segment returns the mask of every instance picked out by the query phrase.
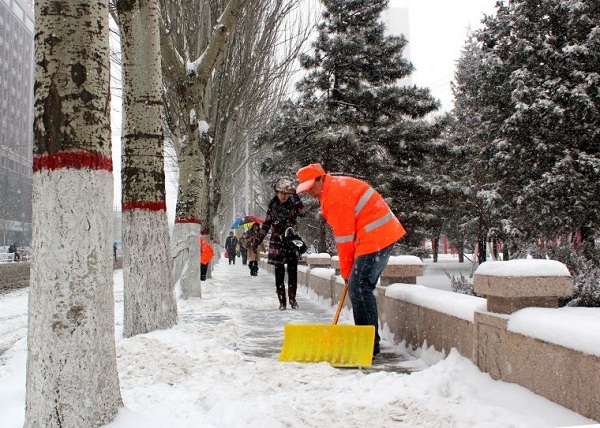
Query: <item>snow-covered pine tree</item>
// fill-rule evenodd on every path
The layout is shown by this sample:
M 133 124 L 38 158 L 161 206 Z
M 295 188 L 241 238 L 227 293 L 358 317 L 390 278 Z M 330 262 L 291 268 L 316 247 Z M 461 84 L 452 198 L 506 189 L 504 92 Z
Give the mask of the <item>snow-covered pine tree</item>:
M 34 127 L 32 264 L 28 313 L 28 321 L 25 427 L 97 427 L 111 422 L 122 405 L 115 350 L 112 235 L 113 187 L 109 109 L 110 101 L 108 0 L 74 0 L 58 3 L 52 0 L 36 0 L 35 5 L 36 28 L 35 47 L 35 94 Z
M 172 261 L 166 207 L 166 197 L 163 149 L 164 145 L 161 61 L 160 56 L 159 13 L 158 0 L 142 1 L 131 1 L 117 0 L 116 4 L 121 40 L 123 87 L 122 173 L 123 242 L 124 246 L 124 309 L 123 332 L 125 337 L 171 327 L 177 323 L 177 310 L 172 273 Z
M 449 160 L 440 166 L 440 170 L 446 172 L 454 184 L 449 192 L 452 196 L 447 211 L 446 233 L 457 247 L 464 242 L 471 246 L 473 250 L 478 247 L 478 261 L 485 261 L 487 257 L 485 249 L 488 239 L 501 239 L 507 244 L 511 238 L 502 232 L 505 206 L 498 191 L 498 183 L 491 175 L 488 167 L 489 149 L 498 130 L 498 126 L 495 120 L 499 115 L 495 106 L 486 101 L 486 97 L 495 97 L 498 90 L 497 86 L 491 86 L 479 42 L 473 37 L 469 37 L 463 49 L 457 65 L 453 87 L 454 100 L 453 119 L 447 135 L 453 154 Z
M 388 4 L 388 0 L 323 0 L 324 9 L 312 53 L 300 56 L 300 61 L 307 74 L 297 85 L 299 99 L 284 104 L 281 114 L 258 142 L 272 147 L 272 154 L 264 163 L 264 172 L 293 174 L 297 168 L 312 162 L 320 162 L 328 172 L 353 175 L 367 180 L 387 198 L 396 214 L 413 231 L 418 227 L 422 195 L 430 193 L 430 179 L 435 178 L 421 170 L 431 147 L 430 142 L 440 134 L 441 125 L 426 121 L 424 116 L 437 110 L 439 104 L 430 94 L 429 89 L 400 85 L 398 80 L 409 75 L 413 69 L 412 64 L 401 56 L 407 42 L 404 37 L 386 36 L 380 16 Z
M 496 16 L 488 19 L 485 26 L 477 36 L 482 43 L 484 58 L 491 84 L 499 85 L 503 93 L 496 97 L 489 97 L 482 107 L 495 109 L 499 114 L 495 120 L 498 127 L 491 149 L 490 169 L 500 184 L 499 189 L 505 201 L 512 201 L 510 217 L 530 239 L 543 238 L 550 239 L 563 234 L 580 235 L 589 248 L 593 248 L 593 238 L 600 225 L 600 212 L 597 207 L 600 188 L 600 99 L 598 95 L 600 56 L 600 3 L 591 1 L 553 0 L 534 1 L 514 0 L 507 5 L 501 5 Z

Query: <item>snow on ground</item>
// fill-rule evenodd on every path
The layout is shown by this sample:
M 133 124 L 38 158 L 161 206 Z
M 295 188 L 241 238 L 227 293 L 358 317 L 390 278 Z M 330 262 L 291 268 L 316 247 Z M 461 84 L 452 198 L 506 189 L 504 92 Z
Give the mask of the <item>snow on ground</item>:
M 337 369 L 325 364 L 278 363 L 277 358 L 283 338 L 283 325 L 287 323 L 330 323 L 335 311 L 303 286 L 298 293 L 299 310 L 279 311 L 272 275 L 261 269 L 257 277 L 250 277 L 248 268 L 239 262 L 231 266 L 223 259 L 216 265 L 212 278 L 203 284 L 203 298 L 179 301 L 179 323 L 175 328 L 122 339 L 122 271 L 115 271 L 116 337 L 121 390 L 125 405 L 114 422 L 107 426 L 112 428 L 151 427 L 261 427 L 454 427 L 458 428 L 559 427 L 592 424 L 590 420 L 551 402 L 517 385 L 492 380 L 454 350 L 445 356 L 431 349 L 407 349 L 401 344 L 392 343 L 388 332 L 382 332 L 384 352 L 396 352 L 410 374 L 371 370 Z M 20 290 L 0 297 L 0 412 L 3 428 L 22 427 L 24 418 L 26 343 L 27 290 Z M 467 277 L 471 265 L 459 266 L 452 258 L 440 260 L 446 266 L 426 264 L 424 277 L 418 280 L 421 284 L 449 290 L 449 281 L 442 270 L 463 271 Z M 351 312 L 344 310 L 341 323 L 350 323 Z

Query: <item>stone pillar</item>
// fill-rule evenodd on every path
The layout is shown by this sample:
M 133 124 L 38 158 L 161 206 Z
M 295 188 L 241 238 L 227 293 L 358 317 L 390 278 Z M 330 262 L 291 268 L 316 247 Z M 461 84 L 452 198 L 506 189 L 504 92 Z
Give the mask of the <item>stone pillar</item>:
M 313 254 L 307 254 L 306 261 L 308 267 L 306 281 L 306 285 L 313 290 L 320 296 L 326 299 L 331 299 L 333 295 L 333 292 L 331 280 L 331 256 L 326 253 L 317 253 Z M 316 269 L 325 269 L 327 273 L 314 271 Z
M 423 276 L 423 264 L 420 258 L 413 256 L 408 256 L 394 256 L 390 257 L 389 261 L 384 270 L 380 278 L 380 286 L 387 286 L 394 283 L 399 283 L 416 284 L 416 278 L 419 276 Z
M 485 262 L 479 266 L 474 275 L 474 291 L 478 294 L 487 296 L 487 310 L 491 312 L 509 314 L 525 307 L 546 307 L 557 308 L 559 298 L 571 296 L 573 292 L 573 280 L 566 266 L 558 261 L 537 259 L 521 259 L 517 260 Z
M 339 256 L 332 256 L 331 259 L 331 269 L 332 267 L 335 271 L 335 275 L 339 275 L 338 276 L 342 273 L 340 271 Z
M 510 374 L 509 354 L 520 351 L 507 346 L 507 325 L 511 313 L 530 306 L 557 308 L 559 297 L 570 296 L 573 292 L 572 279 L 566 266 L 557 261 L 549 260 L 512 260 L 483 262 L 476 271 L 474 277 L 474 291 L 478 294 L 487 296 L 487 311 L 476 311 L 474 315 L 475 345 L 474 356 L 478 367 L 483 371 L 488 373 L 495 379 L 507 379 Z
M 308 254 L 306 257 L 306 263 L 309 269 L 318 268 L 331 268 L 331 256 L 326 253 L 316 253 L 314 254 Z

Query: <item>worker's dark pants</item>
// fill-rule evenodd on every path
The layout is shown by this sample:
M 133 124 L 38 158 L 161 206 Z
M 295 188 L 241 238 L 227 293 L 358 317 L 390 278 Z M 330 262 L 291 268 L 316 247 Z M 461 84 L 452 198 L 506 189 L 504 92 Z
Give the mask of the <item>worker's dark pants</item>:
M 375 328 L 374 355 L 380 352 L 379 346 L 380 338 L 378 332 L 378 314 L 375 293 L 375 289 L 380 276 L 388 262 L 394 246 L 393 244 L 377 252 L 359 256 L 355 259 L 351 274 L 348 283 L 348 289 L 353 311 L 355 325 L 373 325 Z

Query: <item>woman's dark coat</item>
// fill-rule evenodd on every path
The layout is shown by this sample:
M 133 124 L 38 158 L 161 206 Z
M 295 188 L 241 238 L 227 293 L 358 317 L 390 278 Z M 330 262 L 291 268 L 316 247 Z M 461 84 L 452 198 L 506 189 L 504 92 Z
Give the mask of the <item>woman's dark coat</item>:
M 259 240 L 262 241 L 269 231 L 271 232 L 268 253 L 268 263 L 274 265 L 283 264 L 287 263 L 283 249 L 282 238 L 287 228 L 292 227 L 296 232 L 297 226 L 297 218 L 305 216 L 305 208 L 299 196 L 294 193 L 285 203 L 281 203 L 276 194 L 269 204 L 267 211 L 265 220 L 258 235 Z

